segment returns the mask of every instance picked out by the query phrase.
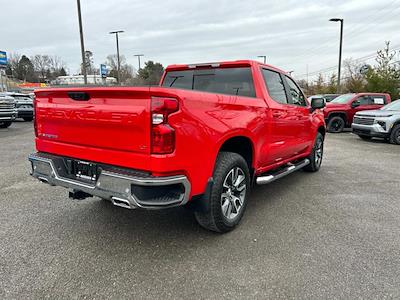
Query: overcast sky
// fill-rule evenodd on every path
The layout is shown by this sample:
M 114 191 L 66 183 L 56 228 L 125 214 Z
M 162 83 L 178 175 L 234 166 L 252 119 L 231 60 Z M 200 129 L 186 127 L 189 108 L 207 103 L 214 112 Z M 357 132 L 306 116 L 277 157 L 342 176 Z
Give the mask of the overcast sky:
M 257 0 L 144 0 L 140 1 L 128 0 L 81 0 L 86 49 L 93 52 L 96 65 L 104 62 L 107 55 L 115 53 L 115 38 L 107 33 L 113 30 L 126 30 L 120 37 L 120 51 L 136 69 L 137 61 L 132 54 L 145 53 L 145 60 L 154 60 L 163 64 L 204 62 L 241 59 L 258 59 L 257 55 L 267 55 L 267 62 L 288 71 L 294 70 L 294 76 L 304 79 L 307 68 L 311 75 L 316 71 L 337 65 L 339 36 L 339 24 L 327 21 L 333 17 L 344 18 L 344 34 L 343 57 L 357 58 L 373 54 L 379 48 L 383 48 L 385 40 L 390 40 L 394 47 L 400 48 L 400 0 L 275 1 Z M 80 50 L 76 0 L 3 0 L 1 17 L 2 25 L 0 29 L 0 50 L 28 55 L 40 54 L 59 55 L 66 64 L 71 73 L 77 73 L 80 61 Z

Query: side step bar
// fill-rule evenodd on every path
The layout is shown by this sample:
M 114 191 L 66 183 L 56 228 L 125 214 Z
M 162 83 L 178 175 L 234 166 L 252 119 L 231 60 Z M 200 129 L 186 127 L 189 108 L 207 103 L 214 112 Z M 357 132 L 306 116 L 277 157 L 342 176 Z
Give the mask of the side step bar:
M 310 163 L 309 159 L 304 159 L 296 164 L 292 164 L 281 170 L 276 173 L 268 174 L 266 174 L 262 176 L 256 178 L 256 183 L 259 185 L 267 184 L 272 182 L 276 180 L 294 172 L 306 166 Z

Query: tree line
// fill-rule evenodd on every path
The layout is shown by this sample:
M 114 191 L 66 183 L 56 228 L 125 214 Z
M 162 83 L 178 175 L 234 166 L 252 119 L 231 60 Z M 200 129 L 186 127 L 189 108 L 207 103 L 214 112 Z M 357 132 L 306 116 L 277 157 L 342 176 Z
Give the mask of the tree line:
M 6 73 L 9 77 L 28 82 L 33 82 L 48 83 L 54 80 L 59 76 L 64 76 L 68 75 L 67 69 L 61 58 L 57 56 L 42 55 L 40 54 L 30 57 L 16 53 L 12 53 L 9 57 L 6 69 Z M 133 66 L 128 64 L 124 55 L 120 55 L 120 80 L 122 85 L 153 85 L 158 84 L 164 70 L 163 64 L 149 60 L 145 62 L 144 67 L 136 72 Z M 108 76 L 118 78 L 118 72 L 117 55 L 108 55 L 104 63 L 108 69 Z M 99 74 L 99 68 L 94 65 L 93 52 L 89 50 L 85 52 L 85 62 L 86 70 L 88 75 Z M 82 64 L 80 70 L 77 72 L 80 76 L 82 73 Z
M 389 93 L 393 99 L 400 99 L 400 62 L 396 60 L 396 56 L 399 52 L 391 49 L 390 42 L 386 41 L 383 49 L 377 51 L 375 60 L 376 64 L 372 66 L 351 58 L 344 60 L 343 64 L 344 70 L 344 75 L 341 79 L 340 92 L 345 93 L 370 92 L 376 92 Z M 298 80 L 299 85 L 301 86 L 307 95 L 324 94 L 335 94 L 337 91 L 337 75 L 333 74 L 327 79 L 320 73 L 318 77 L 315 81 L 309 83 L 305 80 Z
M 12 53 L 8 59 L 8 63 L 6 67 L 6 72 L 7 76 L 20 80 L 27 82 L 48 82 L 55 79 L 59 76 L 63 76 L 67 74 L 65 64 L 60 57 L 56 56 L 42 55 L 35 55 L 29 58 L 25 55 L 21 55 L 17 53 Z
M 340 93 L 345 93 L 368 92 L 382 92 L 389 93 L 394 100 L 400 98 L 400 64 L 396 59 L 397 51 L 390 49 L 390 42 L 385 42 L 385 47 L 377 52 L 375 65 L 371 66 L 359 61 L 351 59 L 346 59 L 343 64 L 344 71 L 344 75 L 341 79 Z M 40 55 L 36 55 L 29 57 L 13 53 L 9 57 L 8 64 L 6 70 L 7 75 L 20 80 L 31 82 L 50 82 L 58 77 L 67 75 L 67 70 L 63 61 L 58 56 Z M 145 62 L 144 67 L 136 72 L 132 65 L 128 64 L 124 55 L 120 55 L 120 80 L 122 85 L 157 85 L 165 69 L 161 63 L 150 61 Z M 337 93 L 337 75 L 333 74 L 327 79 L 320 73 L 318 77 L 315 81 L 310 83 L 305 80 L 298 80 L 299 85 L 301 86 L 307 95 Z M 108 76 L 118 78 L 117 55 L 108 55 L 104 63 L 108 68 L 109 71 Z M 85 51 L 85 59 L 87 74 L 99 74 L 99 69 L 94 65 L 93 54 L 91 51 Z M 79 70 L 78 74 L 83 74 Z

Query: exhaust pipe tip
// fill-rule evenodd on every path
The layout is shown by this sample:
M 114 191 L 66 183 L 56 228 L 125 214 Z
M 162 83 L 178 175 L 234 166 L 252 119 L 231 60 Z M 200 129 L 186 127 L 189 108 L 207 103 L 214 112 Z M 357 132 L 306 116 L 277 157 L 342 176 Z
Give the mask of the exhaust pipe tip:
M 136 208 L 132 206 L 130 202 L 126 199 L 116 197 L 112 197 L 111 200 L 113 204 L 113 205 L 124 208 L 129 209 L 133 209 Z

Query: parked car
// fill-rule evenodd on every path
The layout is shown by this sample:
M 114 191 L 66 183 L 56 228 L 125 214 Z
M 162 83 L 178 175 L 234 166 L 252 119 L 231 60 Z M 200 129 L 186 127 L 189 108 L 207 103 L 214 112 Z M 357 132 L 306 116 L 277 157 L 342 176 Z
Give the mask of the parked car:
M 158 209 L 184 205 L 193 210 L 198 223 L 208 229 L 219 232 L 226 232 L 233 229 L 241 220 L 247 204 L 252 183 L 266 184 L 300 169 L 312 172 L 318 171 L 322 162 L 325 125 L 321 109 L 325 104 L 323 99 L 313 99 L 311 107 L 307 106 L 306 99 L 300 88 L 288 74 L 274 67 L 247 60 L 239 61 L 190 65 L 174 65 L 167 67 L 159 87 L 86 87 L 37 90 L 35 102 L 36 153 L 29 156 L 32 166 L 32 175 L 43 182 L 69 188 L 71 198 L 80 199 L 95 196 L 111 201 L 114 205 L 126 208 Z
M 26 121 L 32 121 L 34 113 L 33 112 L 33 99 L 30 95 L 21 93 L 15 93 L 11 92 L 7 94 L 14 98 L 16 104 L 17 114 L 17 118 L 21 118 Z
M 339 94 L 319 94 L 317 95 L 313 95 L 309 97 L 308 98 L 308 99 L 310 103 L 312 99 L 317 98 L 324 98 L 326 102 L 326 103 L 330 102 L 339 96 L 341 95 Z
M 368 110 L 376 110 L 391 102 L 390 94 L 380 93 L 354 93 L 352 94 L 344 94 L 339 96 L 326 105 L 324 109 L 324 115 L 327 125 L 327 129 L 329 132 L 336 133 L 342 132 L 345 127 L 351 127 L 354 115 L 359 111 Z
M 357 112 L 353 120 L 352 128 L 353 132 L 363 139 L 368 140 L 373 137 L 377 137 L 384 138 L 388 140 L 393 144 L 400 145 L 400 99 L 385 106 L 378 110 L 374 110 Z
M 9 96 L 5 93 L 0 93 L 0 128 L 8 128 L 16 118 L 17 112 L 15 108 L 15 102 L 13 98 Z

